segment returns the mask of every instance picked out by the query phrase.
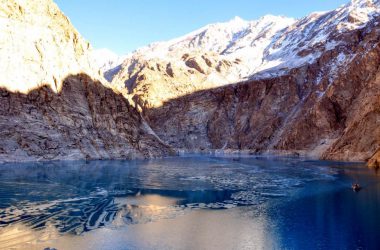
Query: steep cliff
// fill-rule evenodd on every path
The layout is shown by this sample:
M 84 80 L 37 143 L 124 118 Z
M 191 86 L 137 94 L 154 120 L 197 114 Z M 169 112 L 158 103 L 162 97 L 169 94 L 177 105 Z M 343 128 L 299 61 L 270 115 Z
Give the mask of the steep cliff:
M 170 148 L 159 140 L 134 108 L 128 103 L 124 97 L 102 83 L 103 79 L 92 64 L 90 45 L 84 40 L 54 3 L 50 0 L 8 0 L 0 2 L 0 56 L 2 64 L 0 68 L 0 161 L 14 161 L 52 159 L 93 159 L 151 157 L 166 155 L 171 152 Z

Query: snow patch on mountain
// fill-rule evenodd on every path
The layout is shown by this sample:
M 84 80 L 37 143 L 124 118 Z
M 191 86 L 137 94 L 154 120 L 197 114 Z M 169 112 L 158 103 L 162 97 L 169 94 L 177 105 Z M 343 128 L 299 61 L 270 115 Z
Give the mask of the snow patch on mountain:
M 238 59 L 239 63 L 230 69 L 232 75 L 227 82 L 234 82 L 250 78 L 265 78 L 272 77 L 287 73 L 290 69 L 312 63 L 326 51 L 332 50 L 345 42 L 338 36 L 346 31 L 362 28 L 380 14 L 380 0 L 353 0 L 335 10 L 323 12 L 314 12 L 304 18 L 298 20 L 281 16 L 267 15 L 255 21 L 247 21 L 237 17 L 227 22 L 211 24 L 181 37 L 168 41 L 154 43 L 139 49 L 125 57 L 124 64 L 112 62 L 115 67 L 107 72 L 107 79 L 111 80 L 123 67 L 134 67 L 129 63 L 135 60 L 155 61 L 159 59 L 170 62 L 177 65 L 184 64 L 182 58 L 184 54 L 216 53 L 221 60 L 225 59 L 231 61 Z
M 277 75 L 288 72 L 289 69 L 312 63 L 325 51 L 333 50 L 338 46 L 344 44 L 344 39 L 340 35 L 347 31 L 362 28 L 380 14 L 380 2 L 372 0 L 354 0 L 349 3 L 335 10 L 326 12 L 317 12 L 313 13 L 291 25 L 274 37 L 272 43 L 264 51 L 264 59 L 261 65 L 255 71 L 255 78 L 265 78 L 274 76 L 272 72 L 277 72 Z M 344 56 L 347 61 L 349 56 Z M 344 64 L 340 63 L 338 66 Z
M 132 60 L 161 60 L 168 61 L 176 65 L 184 64 L 182 57 L 186 54 L 192 55 L 204 53 L 214 53 L 218 55 L 221 60 L 234 61 L 236 58 L 240 60 L 239 66 L 234 68 L 233 72 L 231 72 L 231 77 L 227 77 L 228 81 L 224 80 L 225 83 L 235 82 L 244 77 L 253 74 L 255 69 L 260 66 L 263 60 L 263 51 L 273 41 L 273 37 L 281 30 L 296 22 L 296 19 L 279 16 L 267 15 L 255 21 L 247 21 L 237 17 L 225 23 L 221 23 L 211 24 L 181 37 L 169 41 L 154 43 L 139 49 L 129 55 L 122 64 L 110 70 L 106 74 L 106 78 L 110 80 L 113 76 L 117 74 L 122 67 L 129 67 Z M 209 78 L 214 78 L 217 76 L 213 76 Z
M 106 48 L 101 48 L 103 49 L 96 49 L 92 51 L 91 56 L 92 59 L 94 64 L 99 68 L 101 72 L 105 72 L 119 65 L 125 60 L 126 56 L 120 56 L 114 52 Z

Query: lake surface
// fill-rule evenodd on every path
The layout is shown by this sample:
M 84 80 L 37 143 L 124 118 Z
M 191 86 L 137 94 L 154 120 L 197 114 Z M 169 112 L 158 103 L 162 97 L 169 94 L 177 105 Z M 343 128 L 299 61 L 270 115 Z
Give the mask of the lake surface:
M 43 249 L 47 247 L 59 249 L 380 249 L 380 180 L 377 173 L 360 164 L 319 161 L 290 158 L 201 156 L 189 155 L 187 156 L 145 161 L 114 161 L 58 162 L 11 164 L 0 165 L 0 249 Z M 359 182 L 364 188 L 359 192 L 353 192 L 350 184 L 354 182 Z

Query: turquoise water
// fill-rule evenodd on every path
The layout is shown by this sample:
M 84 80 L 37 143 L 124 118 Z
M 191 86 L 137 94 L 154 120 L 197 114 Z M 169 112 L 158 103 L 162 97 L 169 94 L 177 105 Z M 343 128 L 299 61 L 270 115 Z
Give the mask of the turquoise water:
M 0 249 L 43 249 L 47 247 L 59 249 L 380 249 L 380 182 L 376 172 L 368 169 L 362 164 L 316 161 L 291 158 L 249 157 L 225 157 L 190 155 L 186 156 L 144 161 L 106 161 L 29 163 L 0 165 Z M 364 188 L 355 194 L 350 187 L 352 182 L 359 182 Z

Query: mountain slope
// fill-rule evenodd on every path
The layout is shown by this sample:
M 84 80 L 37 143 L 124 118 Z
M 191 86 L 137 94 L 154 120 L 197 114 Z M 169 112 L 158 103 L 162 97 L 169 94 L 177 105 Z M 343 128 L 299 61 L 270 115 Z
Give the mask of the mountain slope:
M 350 33 L 352 37 L 364 37 L 360 42 L 355 39 L 348 45 L 356 55 L 351 63 L 332 80 L 329 75 L 320 76 L 321 70 L 326 70 L 320 65 L 326 65 L 338 52 L 326 52 L 313 64 L 295 69 L 289 74 L 267 79 L 248 81 L 235 85 L 197 92 L 168 102 L 158 108 L 144 110 L 144 115 L 154 130 L 164 141 L 181 150 L 207 150 L 211 149 L 228 151 L 241 150 L 249 152 L 293 153 L 338 160 L 368 160 L 380 146 L 380 132 L 379 128 L 380 114 L 380 70 L 380 27 L 372 27 Z
M 375 155 L 380 146 L 379 115 L 380 99 L 379 80 L 380 2 L 373 0 L 354 0 L 340 8 L 329 12 L 315 13 L 297 21 L 291 21 L 282 28 L 274 29 L 262 29 L 257 33 L 251 32 L 253 23 L 258 27 L 267 22 L 266 18 L 251 23 L 237 19 L 221 26 L 237 28 L 234 36 L 227 36 L 232 43 L 219 38 L 220 33 L 225 35 L 230 28 L 212 30 L 213 25 L 166 43 L 158 43 L 137 51 L 117 68 L 112 84 L 125 91 L 135 103 L 159 137 L 172 146 L 180 150 L 246 150 L 250 152 L 268 152 L 305 154 L 320 158 L 347 160 L 366 160 Z M 253 53 L 249 52 L 258 48 L 252 44 L 265 44 Z M 223 64 L 225 71 L 218 72 L 217 67 Z M 228 86 L 223 85 L 244 80 L 239 84 Z M 261 59 L 258 64 L 253 63 L 257 57 Z M 179 56 L 184 49 L 187 54 Z M 214 43 L 220 40 L 221 44 Z
M 271 44 L 264 51 L 264 59 L 263 63 L 257 71 L 258 75 L 253 77 L 258 78 L 276 76 L 282 73 L 287 73 L 290 69 L 304 65 L 313 63 L 323 52 L 333 50 L 340 47 L 344 47 L 352 38 L 348 36 L 350 32 L 364 27 L 370 23 L 378 17 L 380 12 L 380 5 L 378 1 L 372 0 L 354 0 L 338 9 L 327 12 L 313 13 L 290 26 L 282 32 L 278 33 Z M 338 64 L 350 59 L 341 54 Z
M 293 23 L 294 19 L 272 16 L 265 16 L 259 20 L 250 22 L 237 18 L 225 23 L 212 24 L 179 38 L 166 42 L 156 43 L 140 49 L 128 56 L 122 64 L 106 73 L 107 79 L 112 80 L 112 85 L 117 87 L 121 91 L 127 86 L 129 95 L 138 97 L 139 101 L 148 107 L 157 107 L 167 100 L 199 90 L 221 86 L 239 81 L 250 75 L 253 70 L 262 62 L 263 50 L 272 42 L 272 38 L 282 29 Z
M 92 63 L 90 45 L 84 40 L 54 3 L 50 0 L 8 0 L 0 2 L 0 56 L 2 63 L 0 79 L 0 161 L 16 161 L 52 159 L 83 159 L 140 158 L 161 156 L 171 153 L 170 148 L 158 139 L 136 110 L 126 101 L 124 97 L 102 83 L 103 78 L 98 74 L 98 70 Z
M 297 21 L 290 18 L 272 16 L 268 15 L 256 21 L 245 21 L 237 17 L 229 22 L 212 24 L 179 38 L 166 42 L 155 43 L 143 48 L 139 49 L 127 57 L 124 62 L 105 74 L 115 87 L 122 91 L 126 92 L 141 105 L 148 107 L 158 107 L 165 101 L 197 91 L 225 85 L 251 79 L 260 79 L 280 76 L 288 73 L 293 69 L 306 65 L 312 64 L 326 51 L 334 51 L 347 46 L 347 41 L 352 40 L 347 34 L 354 30 L 358 30 L 374 20 L 379 14 L 379 2 L 372 0 L 355 0 L 337 9 L 327 12 L 317 12 Z M 329 73 L 333 77 L 339 66 L 344 64 L 350 60 L 350 51 L 347 50 L 338 55 L 330 62 L 337 67 L 329 67 Z
M 29 0 L 9 0 L 0 2 L 0 42 L 1 46 L 0 55 L 2 59 L 2 66 L 0 69 L 0 86 L 12 91 L 20 91 L 25 93 L 37 87 L 47 84 L 57 92 L 61 87 L 62 82 L 66 76 L 71 74 L 86 73 L 94 76 L 101 77 L 96 73 L 97 69 L 91 65 L 89 54 L 90 44 L 82 38 L 69 21 L 52 1 L 40 0 L 33 1 Z

